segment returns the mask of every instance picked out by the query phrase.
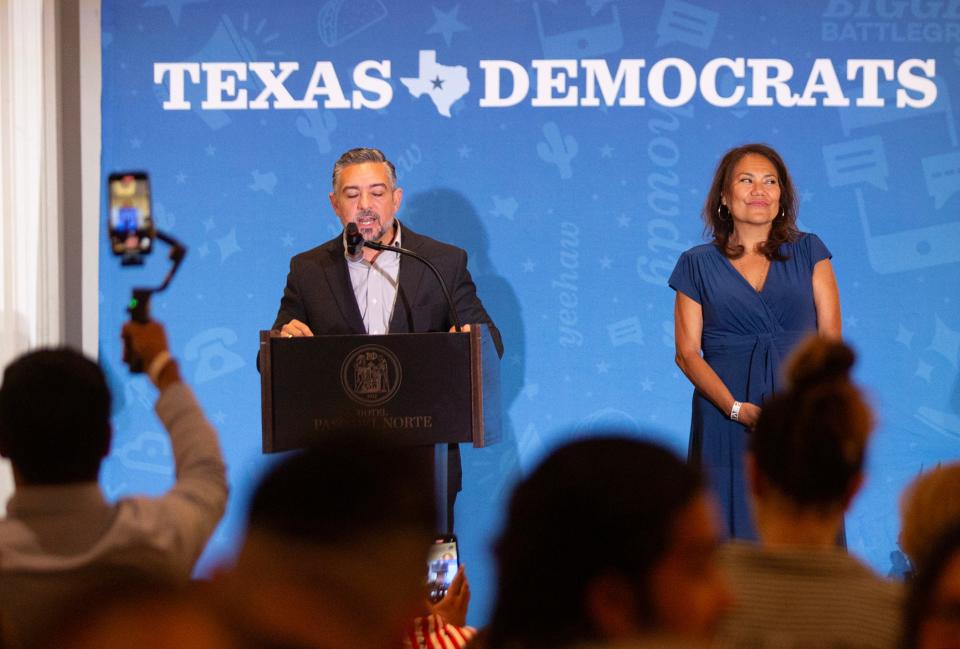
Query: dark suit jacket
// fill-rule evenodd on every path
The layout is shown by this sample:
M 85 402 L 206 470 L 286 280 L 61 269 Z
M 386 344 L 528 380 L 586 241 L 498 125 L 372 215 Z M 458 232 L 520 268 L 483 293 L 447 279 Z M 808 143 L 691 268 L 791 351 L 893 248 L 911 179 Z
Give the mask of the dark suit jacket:
M 314 334 L 365 334 L 364 323 L 353 291 L 343 247 L 342 236 L 338 237 L 292 258 L 286 285 L 277 316 L 272 328 L 279 329 L 293 318 L 304 322 Z M 408 256 L 401 256 L 398 290 L 389 329 L 390 333 L 446 332 L 452 327 L 447 304 L 435 277 L 424 264 Z M 421 235 L 402 225 L 402 246 L 430 260 L 442 274 L 462 324 L 474 323 L 487 324 L 500 356 L 503 352 L 501 336 L 476 294 L 476 288 L 467 268 L 467 253 L 462 249 Z
M 279 329 L 293 318 L 304 322 L 315 335 L 345 334 L 365 334 L 365 328 L 352 286 L 344 253 L 342 236 L 338 236 L 325 243 L 293 257 L 279 310 L 272 329 Z M 390 333 L 446 332 L 453 326 L 446 301 L 433 273 L 421 261 L 401 255 L 398 290 L 389 328 Z M 476 294 L 476 287 L 467 268 L 467 255 L 464 250 L 419 234 L 402 225 L 402 246 L 428 259 L 437 267 L 444 279 L 462 324 L 483 324 L 488 326 L 499 355 L 503 355 L 502 337 Z M 448 520 L 452 529 L 454 500 L 461 487 L 461 468 L 459 446 L 451 445 L 448 468 Z M 428 450 L 424 460 L 432 460 L 432 451 Z

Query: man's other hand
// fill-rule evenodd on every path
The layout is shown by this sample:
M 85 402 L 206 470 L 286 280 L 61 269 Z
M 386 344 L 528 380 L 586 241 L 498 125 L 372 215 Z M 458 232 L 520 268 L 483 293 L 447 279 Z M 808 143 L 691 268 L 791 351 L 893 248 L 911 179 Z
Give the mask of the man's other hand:
M 465 333 L 471 331 L 471 326 L 469 323 L 461 326 L 461 332 Z M 452 333 L 456 332 L 456 327 L 455 325 L 450 327 L 449 332 Z
M 293 319 L 282 327 L 280 331 L 281 336 L 289 338 L 294 337 L 307 337 L 315 335 L 306 324 L 296 319 Z

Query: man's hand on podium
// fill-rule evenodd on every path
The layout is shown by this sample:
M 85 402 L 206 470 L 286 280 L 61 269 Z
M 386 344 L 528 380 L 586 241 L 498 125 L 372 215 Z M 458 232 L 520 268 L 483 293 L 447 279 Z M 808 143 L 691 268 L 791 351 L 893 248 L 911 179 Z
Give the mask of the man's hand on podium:
M 282 327 L 280 331 L 280 336 L 288 338 L 297 337 L 307 337 L 315 335 L 306 324 L 296 319 L 293 319 Z
M 306 324 L 295 319 L 282 326 L 279 332 L 274 334 L 280 337 L 290 338 L 294 337 L 307 337 L 315 335 Z M 461 327 L 461 332 L 468 332 L 472 329 L 470 324 L 466 324 Z M 453 325 L 449 330 L 452 334 L 456 329 Z

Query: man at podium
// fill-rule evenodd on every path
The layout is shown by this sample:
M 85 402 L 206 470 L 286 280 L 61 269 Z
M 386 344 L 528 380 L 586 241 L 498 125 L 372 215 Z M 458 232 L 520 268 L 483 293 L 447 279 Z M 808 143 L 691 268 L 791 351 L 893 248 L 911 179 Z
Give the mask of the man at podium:
M 395 218 L 403 199 L 403 190 L 398 186 L 395 167 L 380 150 L 372 148 L 353 148 L 340 156 L 333 168 L 333 187 L 329 197 L 332 208 L 345 228 L 341 234 L 327 242 L 293 257 L 273 330 L 286 337 L 339 334 L 370 334 L 443 332 L 453 330 L 447 302 L 434 276 L 419 260 L 365 247 L 354 250 L 347 242 L 347 225 L 355 223 L 364 240 L 408 249 L 431 261 L 443 277 L 460 322 L 487 325 L 500 357 L 503 353 L 501 336 L 476 294 L 476 288 L 467 267 L 467 255 L 464 250 L 417 233 Z M 448 526 L 452 529 L 454 499 L 461 486 L 460 448 L 451 444 L 448 471 Z

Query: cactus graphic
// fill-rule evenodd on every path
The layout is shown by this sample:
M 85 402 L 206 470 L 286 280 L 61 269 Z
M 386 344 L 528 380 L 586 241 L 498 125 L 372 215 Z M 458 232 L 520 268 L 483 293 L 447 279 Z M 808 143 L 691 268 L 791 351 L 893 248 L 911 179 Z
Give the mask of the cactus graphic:
M 557 165 L 561 178 L 568 179 L 572 177 L 571 160 L 577 155 L 578 147 L 576 140 L 571 136 L 562 136 L 558 126 L 555 122 L 549 122 L 543 125 L 542 131 L 547 141 L 538 142 L 537 149 L 540 158 L 546 162 Z
M 336 129 L 337 123 L 335 114 L 329 111 L 323 111 L 322 110 L 304 111 L 304 115 L 298 117 L 296 123 L 298 131 L 305 137 L 311 138 L 315 140 L 318 146 L 320 153 L 328 153 L 331 149 L 330 134 Z

